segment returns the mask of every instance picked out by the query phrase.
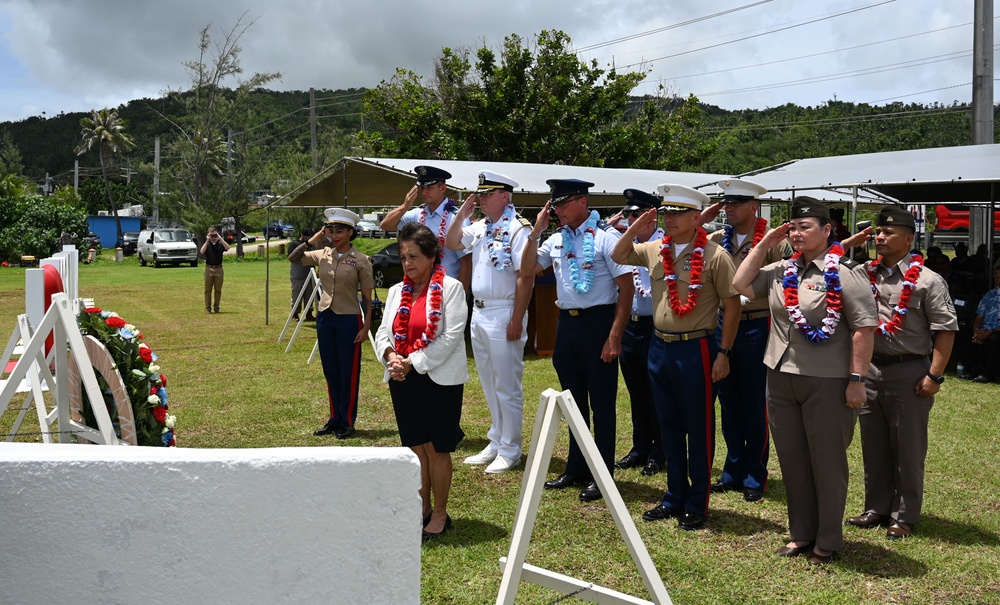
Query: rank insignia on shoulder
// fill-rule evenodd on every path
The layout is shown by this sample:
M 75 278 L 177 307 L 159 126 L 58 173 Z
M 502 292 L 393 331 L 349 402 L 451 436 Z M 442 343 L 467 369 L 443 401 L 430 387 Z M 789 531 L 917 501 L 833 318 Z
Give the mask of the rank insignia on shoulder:
M 517 217 L 519 223 L 524 227 L 531 227 L 532 225 L 530 221 L 526 218 L 519 215 Z
M 840 264 L 849 269 L 853 269 L 859 266 L 860 263 L 846 256 L 841 256 L 840 260 Z

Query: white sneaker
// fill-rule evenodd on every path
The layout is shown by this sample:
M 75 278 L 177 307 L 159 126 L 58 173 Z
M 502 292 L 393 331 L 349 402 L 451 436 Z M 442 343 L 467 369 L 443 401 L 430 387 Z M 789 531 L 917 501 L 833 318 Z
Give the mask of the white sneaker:
M 464 464 L 475 465 L 485 465 L 494 461 L 497 457 L 497 451 L 488 446 L 479 453 L 464 459 Z
M 497 456 L 495 460 L 485 469 L 485 473 L 495 474 L 502 473 L 513 469 L 521 462 L 521 457 L 511 458 L 503 456 Z

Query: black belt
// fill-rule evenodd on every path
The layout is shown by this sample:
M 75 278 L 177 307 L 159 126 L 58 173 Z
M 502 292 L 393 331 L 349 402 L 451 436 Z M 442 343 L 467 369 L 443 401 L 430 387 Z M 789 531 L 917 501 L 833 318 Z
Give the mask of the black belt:
M 207 267 L 221 267 L 222 265 L 220 264 L 216 265 L 210 264 L 206 264 Z
M 632 314 L 634 315 L 630 315 L 630 322 L 645 322 L 652 321 L 652 315 L 636 315 Z
M 662 340 L 669 343 L 672 342 L 693 340 L 705 337 L 712 333 L 709 329 L 678 333 L 664 332 L 658 329 L 655 329 L 656 336 Z
M 605 311 L 616 306 L 615 304 L 608 304 L 606 305 L 597 305 L 592 307 L 575 309 L 561 309 L 562 313 L 567 314 L 572 317 L 576 317 L 597 311 Z
M 917 354 L 888 355 L 884 354 L 873 354 L 871 361 L 871 363 L 877 366 L 889 365 L 902 363 L 919 360 L 926 360 L 926 356 Z

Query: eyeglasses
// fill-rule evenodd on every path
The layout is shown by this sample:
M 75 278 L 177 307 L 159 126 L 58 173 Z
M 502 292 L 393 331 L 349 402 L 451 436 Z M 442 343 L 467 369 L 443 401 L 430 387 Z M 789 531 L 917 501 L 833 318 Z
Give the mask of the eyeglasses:
M 623 213 L 623 217 L 630 218 L 637 218 L 643 215 L 649 209 L 635 209 L 637 210 L 627 211 Z
M 569 197 L 559 201 L 551 204 L 551 208 L 557 208 L 564 205 L 569 203 L 583 198 L 584 196 L 576 194 Z

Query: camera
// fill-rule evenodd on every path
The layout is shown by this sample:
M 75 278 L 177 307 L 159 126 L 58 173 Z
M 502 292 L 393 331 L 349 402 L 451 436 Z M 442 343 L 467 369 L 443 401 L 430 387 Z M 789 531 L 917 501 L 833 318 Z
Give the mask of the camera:
M 859 232 L 872 226 L 872 220 L 867 220 L 865 221 L 861 221 L 856 224 L 856 228 L 857 232 Z

